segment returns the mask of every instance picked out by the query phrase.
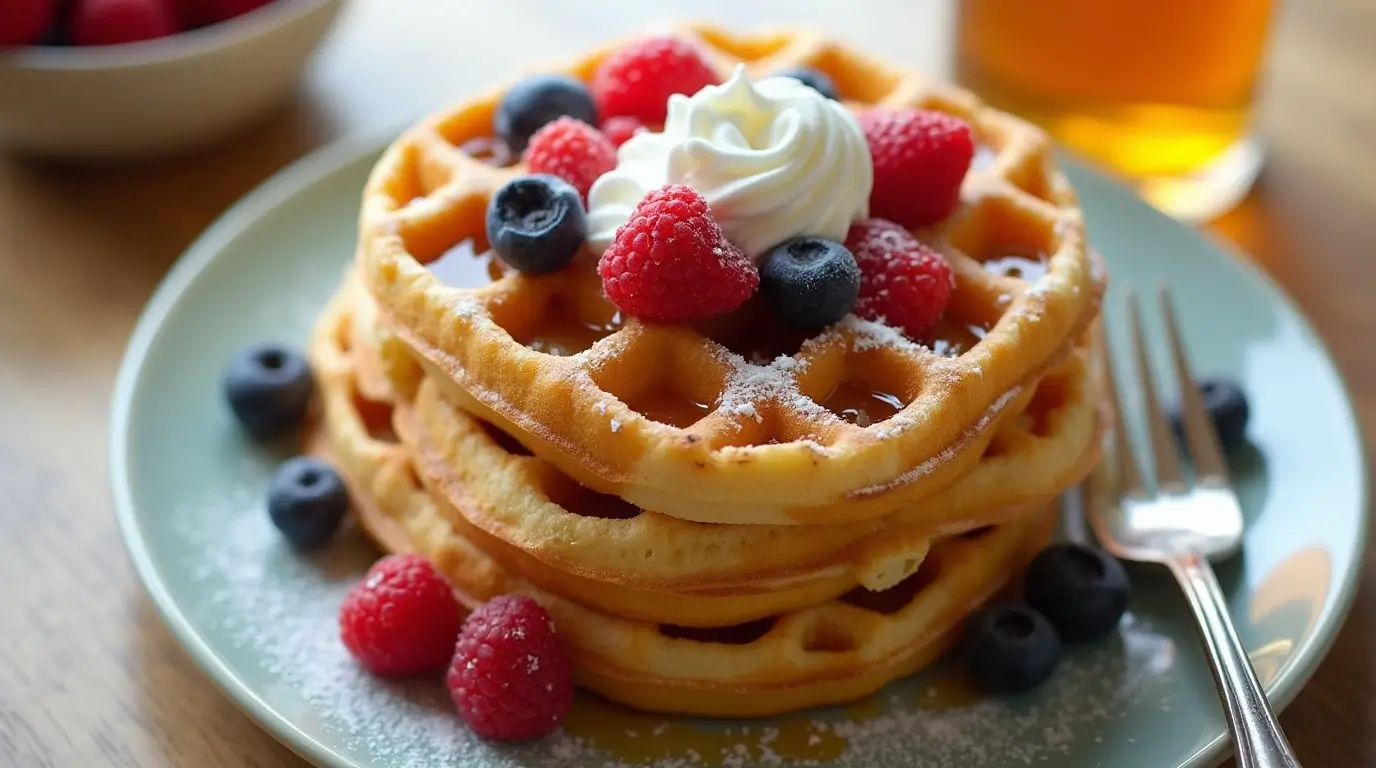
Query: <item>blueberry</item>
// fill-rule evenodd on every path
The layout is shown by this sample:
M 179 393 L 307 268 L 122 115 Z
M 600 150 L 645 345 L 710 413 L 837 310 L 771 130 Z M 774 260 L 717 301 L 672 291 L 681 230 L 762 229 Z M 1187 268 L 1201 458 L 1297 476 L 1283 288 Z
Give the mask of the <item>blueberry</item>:
M 1125 569 L 1117 559 L 1100 548 L 1072 543 L 1058 543 L 1045 549 L 1030 563 L 1025 574 L 1024 592 L 1027 603 L 1047 618 L 1065 643 L 1078 644 L 1101 640 L 1115 629 L 1127 607 L 1129 591 L 1129 580 Z
M 486 214 L 486 233 L 491 247 L 506 264 L 524 273 L 537 275 L 555 272 L 568 264 L 584 244 L 585 213 L 580 194 L 573 186 L 553 175 L 537 174 L 515 178 L 504 185 L 490 199 Z
M 800 81 L 817 91 L 826 98 L 839 101 L 839 95 L 835 85 L 829 76 L 818 70 L 806 67 L 798 66 L 783 69 L 774 73 L 775 76 L 782 76 L 791 77 Z
M 497 107 L 493 120 L 494 129 L 497 135 L 506 142 L 512 153 L 519 155 L 523 152 L 531 136 L 543 126 L 561 116 L 569 116 L 594 126 L 598 125 L 597 112 L 591 93 L 585 85 L 576 79 L 562 75 L 538 75 L 521 80 L 509 89 Z
M 860 282 L 860 271 L 852 253 L 842 243 L 815 237 L 797 237 L 777 245 L 766 255 L 760 270 L 760 292 L 773 313 L 783 324 L 792 329 L 802 331 L 815 331 L 842 319 L 851 311 L 857 298 Z
M 308 361 L 298 352 L 278 344 L 260 344 L 245 349 L 230 360 L 222 375 L 224 395 L 232 412 L 249 435 L 260 440 L 277 436 L 297 426 L 303 421 L 315 388 L 313 376 Z
M 1217 433 L 1221 445 L 1226 452 L 1232 452 L 1246 443 L 1245 435 L 1250 416 L 1250 409 L 1247 397 L 1237 382 L 1223 378 L 1206 378 L 1197 382 L 1197 387 Z M 1171 409 L 1170 418 L 1176 434 L 1183 439 L 1184 432 L 1180 405 Z
M 1009 603 L 987 607 L 971 617 L 963 639 L 966 664 L 972 679 L 985 691 L 995 694 L 1013 694 L 1031 690 L 1047 680 L 1061 660 L 1062 646 L 1050 622 L 1043 616 L 1025 605 Z
M 271 481 L 268 493 L 268 511 L 272 523 L 295 548 L 305 550 L 316 548 L 328 540 L 335 532 L 348 510 L 350 499 L 346 486 L 337 472 L 328 464 L 314 457 L 302 455 L 289 459 L 281 464 Z

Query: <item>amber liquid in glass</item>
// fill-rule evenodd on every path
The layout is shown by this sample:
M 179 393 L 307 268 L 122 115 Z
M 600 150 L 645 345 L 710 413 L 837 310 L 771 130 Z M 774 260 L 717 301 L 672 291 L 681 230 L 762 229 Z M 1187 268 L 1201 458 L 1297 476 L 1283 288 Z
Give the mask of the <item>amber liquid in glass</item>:
M 1255 96 L 1274 8 L 1272 0 L 960 0 L 958 4 L 956 79 L 995 106 L 1041 124 L 1061 143 L 1136 183 L 1146 199 L 1184 219 L 1210 218 L 1231 207 L 1247 192 L 1259 168 L 1262 154 L 1251 134 Z

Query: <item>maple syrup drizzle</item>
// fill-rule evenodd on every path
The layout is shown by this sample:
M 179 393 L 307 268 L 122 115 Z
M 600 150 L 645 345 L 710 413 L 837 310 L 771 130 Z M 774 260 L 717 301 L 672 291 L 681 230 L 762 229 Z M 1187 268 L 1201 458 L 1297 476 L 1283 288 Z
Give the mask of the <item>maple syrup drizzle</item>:
M 626 708 L 595 695 L 581 693 L 561 725 L 564 731 L 619 762 L 639 765 L 675 758 L 703 766 L 721 766 L 728 755 L 734 761 L 744 758 L 747 765 L 762 764 L 768 753 L 793 761 L 825 764 L 838 760 L 848 747 L 848 740 L 805 716 L 776 723 L 777 735 L 762 747 L 758 729 L 734 724 L 725 728 L 706 724 L 698 720 L 646 713 Z
M 680 428 L 685 428 L 695 423 L 710 412 L 709 404 L 699 402 L 671 388 L 662 385 L 653 387 L 637 395 L 626 402 L 627 406 L 654 421 Z
M 918 680 L 918 692 L 913 703 L 917 708 L 925 710 L 944 710 L 961 708 L 977 704 L 984 696 L 976 683 L 958 667 L 951 665 L 938 672 L 929 680 Z
M 879 390 L 863 382 L 850 380 L 842 383 L 823 401 L 821 405 L 847 421 L 861 427 L 865 427 L 884 421 L 898 413 L 905 405 L 904 401 L 897 395 Z
M 507 271 L 507 267 L 491 250 L 481 253 L 477 253 L 473 239 L 469 238 L 450 248 L 438 258 L 426 265 L 438 280 L 451 287 L 463 289 L 474 289 L 502 279 Z
M 746 732 L 744 725 L 709 725 L 700 719 L 653 714 L 630 709 L 593 694 L 581 691 L 561 726 L 565 732 L 611 759 L 630 764 L 644 764 L 662 760 L 680 759 L 701 766 L 721 766 L 727 757 L 750 765 L 763 763 L 769 752 L 787 760 L 813 764 L 828 764 L 840 760 L 849 746 L 849 739 L 805 714 L 769 724 L 777 733 L 763 747 L 758 727 Z M 920 710 L 937 711 L 967 707 L 983 699 L 979 688 L 958 666 L 947 664 L 918 679 L 910 706 Z M 885 691 L 843 706 L 846 719 L 859 723 L 879 719 L 885 715 Z
M 931 349 L 939 355 L 956 357 L 968 351 L 980 342 L 988 331 L 988 327 L 976 324 L 956 322 L 948 318 L 940 322 L 932 334 L 932 339 L 929 343 Z
M 556 300 L 539 320 L 526 345 L 536 351 L 557 356 L 570 356 L 586 350 L 599 340 L 618 330 L 622 326 L 623 320 L 619 312 L 614 313 L 604 320 L 589 321 L 581 318 L 566 301 Z

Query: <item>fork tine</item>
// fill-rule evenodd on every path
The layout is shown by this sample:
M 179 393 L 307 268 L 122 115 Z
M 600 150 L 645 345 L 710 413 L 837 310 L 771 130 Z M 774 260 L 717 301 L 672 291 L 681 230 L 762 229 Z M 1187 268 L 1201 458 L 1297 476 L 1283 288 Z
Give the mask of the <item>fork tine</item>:
M 1112 419 L 1114 464 L 1117 481 L 1116 493 L 1125 495 L 1146 493 L 1146 489 L 1143 483 L 1137 459 L 1132 450 L 1123 418 L 1124 408 L 1114 369 L 1113 357 L 1108 344 L 1105 324 L 1102 319 L 1096 326 L 1096 337 L 1101 354 L 1100 361 L 1101 374 L 1110 398 L 1113 415 Z
M 1140 306 L 1135 291 L 1129 291 L 1127 300 L 1130 325 L 1139 383 L 1146 409 L 1148 431 L 1155 468 L 1156 484 L 1159 492 L 1172 491 L 1181 491 L 1185 489 L 1179 456 L 1169 426 L 1158 399 L 1142 325 Z
M 1197 482 L 1228 483 L 1228 472 L 1216 431 L 1203 403 L 1188 362 L 1177 320 L 1173 299 L 1167 285 L 1159 286 L 1158 296 L 1181 398 L 1181 408 L 1185 437 Z

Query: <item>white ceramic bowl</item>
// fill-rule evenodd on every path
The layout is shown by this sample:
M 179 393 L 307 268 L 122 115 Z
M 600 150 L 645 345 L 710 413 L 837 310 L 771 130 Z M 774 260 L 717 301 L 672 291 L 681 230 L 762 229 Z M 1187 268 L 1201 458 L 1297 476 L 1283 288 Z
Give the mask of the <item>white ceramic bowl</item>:
M 64 158 L 93 159 L 168 154 L 200 148 L 229 136 L 286 101 L 296 87 L 305 64 L 337 16 L 344 0 L 278 0 L 261 8 L 225 22 L 162 39 L 109 47 L 22 48 L 0 53 L 0 148 Z

